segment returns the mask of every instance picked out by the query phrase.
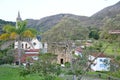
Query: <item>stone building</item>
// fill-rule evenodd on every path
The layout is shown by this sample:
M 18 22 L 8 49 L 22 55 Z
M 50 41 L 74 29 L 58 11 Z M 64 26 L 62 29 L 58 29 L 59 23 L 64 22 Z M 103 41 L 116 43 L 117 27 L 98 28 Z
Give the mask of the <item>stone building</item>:
M 63 64 L 67 62 L 70 62 L 72 58 L 71 54 L 72 56 L 70 46 L 65 42 L 55 42 L 50 44 L 49 45 L 49 52 L 52 53 L 56 54 L 57 56 L 57 63 L 59 64 Z

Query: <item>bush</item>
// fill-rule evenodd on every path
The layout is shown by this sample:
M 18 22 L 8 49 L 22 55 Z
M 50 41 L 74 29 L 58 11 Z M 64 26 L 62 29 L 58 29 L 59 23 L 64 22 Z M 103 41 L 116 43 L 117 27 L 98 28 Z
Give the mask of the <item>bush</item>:
M 66 62 L 65 65 L 66 68 L 69 68 L 70 67 L 70 63 L 68 62 Z
M 112 73 L 111 74 L 112 76 L 120 78 L 120 70 Z
M 21 69 L 19 73 L 20 75 L 20 76 L 24 77 L 29 74 L 30 74 L 30 71 L 26 69 Z

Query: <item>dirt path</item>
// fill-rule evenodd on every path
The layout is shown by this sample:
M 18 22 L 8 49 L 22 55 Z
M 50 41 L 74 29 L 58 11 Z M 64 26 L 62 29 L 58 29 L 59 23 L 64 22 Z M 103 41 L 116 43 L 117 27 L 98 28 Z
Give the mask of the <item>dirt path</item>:
M 91 77 L 86 76 L 81 79 L 83 80 L 104 80 L 106 79 L 102 79 Z

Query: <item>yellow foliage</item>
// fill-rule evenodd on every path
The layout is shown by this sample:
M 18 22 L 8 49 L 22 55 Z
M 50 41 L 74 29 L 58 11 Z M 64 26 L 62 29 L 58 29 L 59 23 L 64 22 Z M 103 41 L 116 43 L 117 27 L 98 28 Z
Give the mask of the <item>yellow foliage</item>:
M 7 33 L 5 33 L 0 36 L 0 40 L 8 40 L 9 38 L 9 34 Z
M 24 37 L 34 37 L 33 33 L 29 30 L 26 30 L 23 34 Z
M 16 39 L 18 37 L 17 33 L 13 32 L 10 34 L 10 38 L 12 39 Z

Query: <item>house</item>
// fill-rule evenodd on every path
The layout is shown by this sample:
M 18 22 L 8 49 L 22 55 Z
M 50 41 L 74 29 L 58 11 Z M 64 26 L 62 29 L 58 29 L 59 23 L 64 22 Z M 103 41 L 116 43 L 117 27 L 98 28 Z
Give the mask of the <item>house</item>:
M 34 64 L 33 63 L 33 62 L 38 60 L 39 58 L 39 54 L 40 56 L 39 51 L 41 50 L 37 49 L 32 49 L 28 50 L 25 50 L 25 55 L 24 53 L 21 57 L 21 62 L 25 67 L 26 63 Z
M 51 53 L 55 53 L 53 54 L 57 55 L 57 61 L 55 61 L 59 64 L 62 64 L 60 65 L 64 67 L 64 65 L 66 62 L 70 62 L 70 56 L 71 58 L 70 53 L 70 51 L 67 43 L 65 42 L 52 42 L 54 43 L 50 43 L 49 46 L 49 52 Z
M 112 34 L 120 34 L 120 30 L 111 30 L 107 33 Z
M 76 49 L 75 47 L 75 52 L 74 53 L 77 57 L 79 54 L 82 58 L 82 48 L 81 47 L 77 47 Z
M 26 64 L 29 60 L 29 64 L 30 62 L 31 64 L 35 61 L 38 60 L 38 55 L 39 57 L 40 52 L 43 53 L 47 53 L 47 43 L 46 42 L 44 43 L 40 42 L 38 38 L 34 38 L 30 41 L 22 41 L 21 44 L 21 49 L 22 53 L 21 51 L 22 55 L 21 53 L 21 59 L 20 59 L 22 64 L 25 65 L 26 65 Z M 17 52 L 18 47 L 18 42 L 15 42 L 14 44 L 14 48 Z M 19 56 L 18 53 L 16 53 L 15 62 L 16 63 L 18 63 L 19 60 L 18 57 Z
M 38 55 L 39 57 L 40 52 L 43 53 L 47 53 L 47 43 L 46 42 L 44 43 L 41 42 L 38 37 L 34 38 L 32 40 L 28 41 L 22 41 L 21 44 L 21 51 L 22 55 L 21 53 L 21 59 L 20 59 L 22 64 L 25 65 L 26 65 L 26 63 L 28 60 L 29 57 L 29 62 L 32 63 L 35 61 L 33 60 L 38 60 Z M 18 42 L 15 42 L 14 44 L 14 48 L 16 51 L 17 52 L 18 48 Z M 18 53 L 17 53 L 15 55 L 15 61 L 13 62 L 18 63 L 18 59 L 19 61 L 18 56 L 19 56 Z
M 88 58 L 89 58 L 89 61 L 93 63 L 92 65 L 90 66 L 91 70 L 93 70 L 93 71 L 109 71 L 110 70 L 110 58 L 106 57 L 103 53 L 98 53 L 98 54 L 95 53 L 95 54 L 91 54 L 91 55 L 90 54 Z M 95 59 L 95 61 L 92 62 L 92 60 L 94 60 Z M 99 54 L 100 54 L 100 55 Z M 99 55 L 99 56 L 98 56 Z M 97 58 L 96 57 L 97 57 Z M 96 58 L 96 59 L 95 58 Z
M 110 70 L 110 61 L 111 59 L 104 54 L 102 53 L 93 53 L 93 54 L 88 55 L 88 61 L 90 61 L 88 62 L 88 65 L 92 62 L 92 65 L 90 66 L 91 70 L 93 70 L 93 71 L 109 71 Z M 76 47 L 74 53 L 76 56 L 79 56 L 82 57 L 83 54 L 83 52 L 81 47 Z M 96 58 L 97 57 L 97 58 Z M 96 59 L 95 58 L 96 58 Z M 95 59 L 95 60 L 94 60 Z M 93 60 L 94 60 L 94 61 Z M 93 62 L 92 61 L 93 61 Z

